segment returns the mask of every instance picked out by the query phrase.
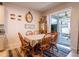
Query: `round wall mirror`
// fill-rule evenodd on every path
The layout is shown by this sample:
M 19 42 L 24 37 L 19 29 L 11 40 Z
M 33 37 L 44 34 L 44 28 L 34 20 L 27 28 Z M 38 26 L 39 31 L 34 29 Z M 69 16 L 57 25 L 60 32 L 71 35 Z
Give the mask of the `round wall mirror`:
M 25 18 L 28 23 L 31 23 L 33 19 L 33 17 L 30 11 L 26 14 L 26 17 Z

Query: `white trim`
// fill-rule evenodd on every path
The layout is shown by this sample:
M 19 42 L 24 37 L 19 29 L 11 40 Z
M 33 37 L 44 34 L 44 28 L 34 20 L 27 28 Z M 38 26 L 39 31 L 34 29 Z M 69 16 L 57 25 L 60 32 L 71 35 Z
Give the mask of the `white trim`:
M 50 13 L 50 15 L 53 15 L 64 12 L 64 11 L 71 10 L 73 8 L 71 7 L 67 8 L 65 8 L 58 11 L 52 12 L 54 13 Z
M 52 13 L 48 15 L 49 19 L 49 24 L 48 24 L 50 32 L 49 30 L 50 33 L 51 31 L 51 16 L 53 16 L 53 15 L 61 13 L 69 10 L 71 14 L 72 9 L 71 11 L 72 8 L 66 8 L 61 10 L 60 10 L 56 12 Z M 70 18 L 70 31 L 71 29 L 71 16 Z M 58 26 L 57 28 L 57 33 L 58 31 Z M 70 43 L 70 48 L 72 46 Z M 71 30 L 70 33 L 71 34 Z M 69 36 L 71 37 L 71 35 Z

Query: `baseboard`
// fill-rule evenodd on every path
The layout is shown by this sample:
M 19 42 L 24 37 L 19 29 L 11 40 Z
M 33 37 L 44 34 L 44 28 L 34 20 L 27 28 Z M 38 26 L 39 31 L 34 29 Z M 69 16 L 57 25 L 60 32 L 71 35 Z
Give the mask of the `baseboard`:
M 71 48 L 73 52 L 77 53 L 77 49 L 73 48 Z

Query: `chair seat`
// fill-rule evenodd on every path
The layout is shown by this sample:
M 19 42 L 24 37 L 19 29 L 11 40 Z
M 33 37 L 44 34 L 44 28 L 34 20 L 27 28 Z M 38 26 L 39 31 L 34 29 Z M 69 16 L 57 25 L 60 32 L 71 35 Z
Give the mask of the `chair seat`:
M 46 48 L 50 46 L 47 44 L 43 45 L 41 45 L 41 48 Z

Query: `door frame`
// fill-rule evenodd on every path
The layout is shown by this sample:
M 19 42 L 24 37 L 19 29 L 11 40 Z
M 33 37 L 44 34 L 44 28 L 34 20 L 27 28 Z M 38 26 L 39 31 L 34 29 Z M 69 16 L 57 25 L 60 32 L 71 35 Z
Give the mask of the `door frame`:
M 69 10 L 71 14 L 71 8 L 65 8 L 67 9 L 60 10 L 50 14 L 49 16 L 49 20 L 50 30 L 51 33 L 51 17 L 54 15 L 64 12 Z M 59 25 L 57 23 L 57 31 L 59 35 L 58 29 L 59 31 Z M 71 16 L 70 18 L 70 27 L 71 25 Z M 59 21 L 59 20 L 58 19 L 58 21 Z M 71 31 L 70 32 L 71 34 Z M 70 37 L 71 37 L 71 36 L 70 35 Z M 71 47 L 71 44 L 70 45 Z

